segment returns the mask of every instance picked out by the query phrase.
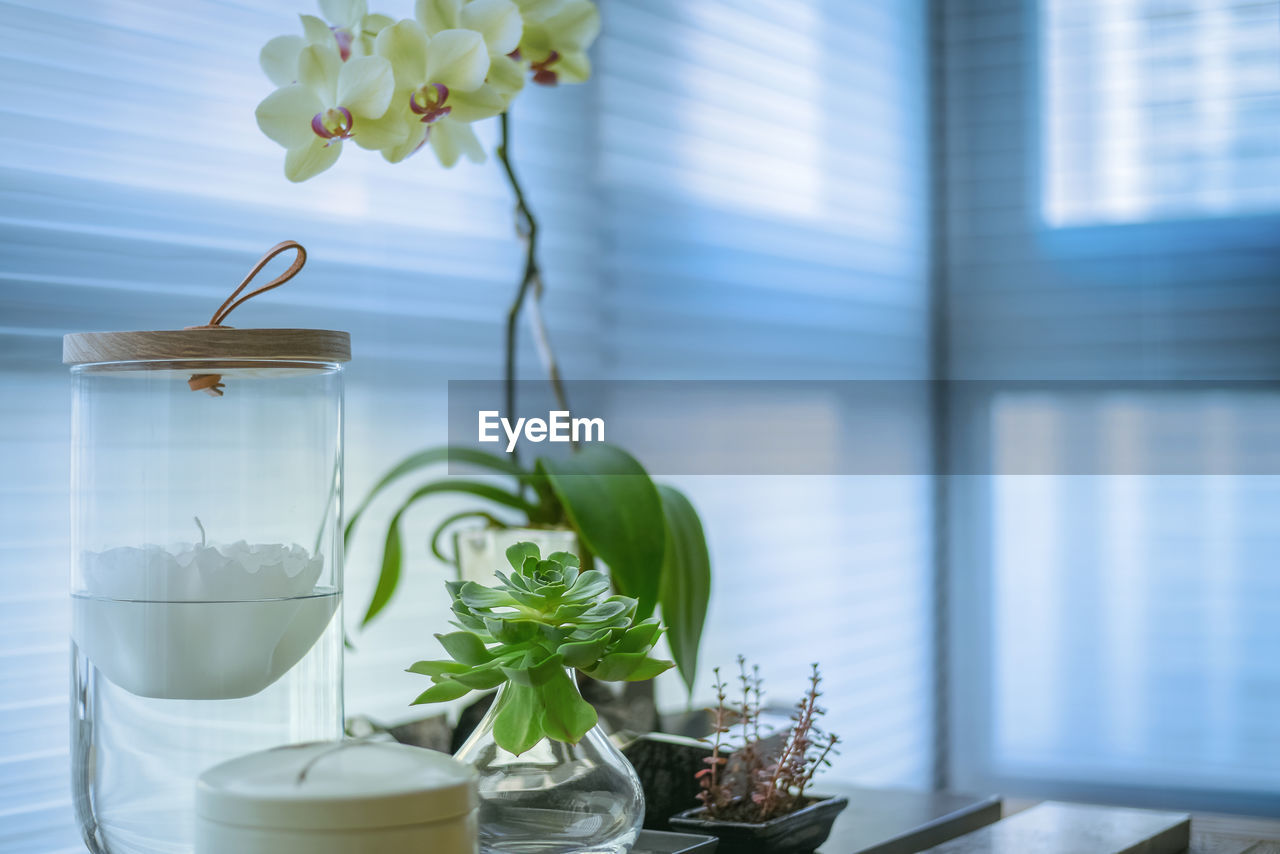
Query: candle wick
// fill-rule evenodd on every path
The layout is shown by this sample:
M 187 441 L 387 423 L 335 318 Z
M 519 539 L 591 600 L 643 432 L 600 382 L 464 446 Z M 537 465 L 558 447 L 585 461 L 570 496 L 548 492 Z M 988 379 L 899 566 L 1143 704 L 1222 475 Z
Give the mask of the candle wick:
M 327 749 L 321 751 L 307 761 L 300 769 L 294 784 L 299 785 L 305 782 L 307 776 L 314 766 L 322 759 L 339 752 L 355 747 L 364 746 L 373 743 L 370 736 L 342 739 Z M 294 746 L 303 748 L 315 746 L 315 743 L 305 743 Z
M 202 548 L 206 547 L 206 531 L 197 515 L 196 517 L 193 517 L 194 521 L 200 532 L 201 536 L 201 542 L 200 544 Z

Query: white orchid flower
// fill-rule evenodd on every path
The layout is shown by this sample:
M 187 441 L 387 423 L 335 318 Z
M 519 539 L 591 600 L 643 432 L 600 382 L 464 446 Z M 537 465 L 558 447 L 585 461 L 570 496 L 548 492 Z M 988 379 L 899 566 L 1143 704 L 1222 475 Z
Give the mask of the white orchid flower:
M 545 85 L 585 82 L 591 75 L 591 66 L 587 51 L 600 32 L 600 20 L 598 10 L 592 0 L 516 0 L 524 21 L 524 28 L 519 47 L 519 56 L 530 64 L 534 82 Z
M 490 56 L 490 67 L 486 80 L 487 91 L 478 96 L 490 101 L 496 106 L 500 99 L 501 107 L 492 114 L 503 113 L 524 85 L 524 69 L 515 57 L 523 31 L 523 21 L 519 9 L 512 0 L 416 0 L 415 17 L 430 36 L 446 29 L 461 28 L 478 31 L 483 37 Z
M 366 0 L 319 0 L 320 10 L 328 21 L 312 15 L 299 15 L 305 36 L 285 35 L 271 39 L 263 48 L 259 56 L 260 65 L 273 84 L 281 88 L 297 81 L 297 62 L 302 50 L 309 45 L 321 47 L 334 47 L 343 61 L 355 56 L 372 55 L 374 41 L 379 31 L 395 22 L 389 16 L 368 13 Z
M 417 0 L 415 7 L 415 17 L 430 36 L 446 29 L 468 29 L 481 33 L 491 56 L 509 54 L 517 48 L 524 27 L 519 8 L 512 0 Z
M 321 12 L 329 24 L 328 28 L 339 47 L 340 55 L 344 61 L 353 56 L 372 55 L 374 42 L 378 33 L 394 22 L 389 16 L 369 13 L 366 0 L 318 0 Z M 311 23 L 309 27 L 304 15 L 304 27 L 308 27 L 308 39 L 312 34 L 321 35 Z
M 429 142 L 441 163 L 451 168 L 463 153 L 476 162 L 484 161 L 484 151 L 468 123 L 501 113 L 507 102 L 484 85 L 491 61 L 484 38 L 479 31 L 457 28 L 443 29 L 431 35 L 415 20 L 403 20 L 381 31 L 375 43 L 375 52 L 389 61 L 395 77 L 395 92 L 388 115 L 396 117 L 406 130 L 403 139 L 382 149 L 383 156 L 391 162 L 399 162 Z
M 406 130 L 400 122 L 383 120 L 396 88 L 391 63 L 381 56 L 355 57 L 344 63 L 336 48 L 308 45 L 301 50 L 298 60 L 297 82 L 278 89 L 260 103 L 254 114 L 263 133 L 286 149 L 285 174 L 291 181 L 300 182 L 328 169 L 339 158 L 344 140 L 351 139 L 365 148 L 384 149 L 400 142 Z
M 259 56 L 259 63 L 269 80 L 278 87 L 289 86 L 297 81 L 298 59 L 302 51 L 308 44 L 307 39 L 294 35 L 282 35 L 268 41 L 261 50 Z

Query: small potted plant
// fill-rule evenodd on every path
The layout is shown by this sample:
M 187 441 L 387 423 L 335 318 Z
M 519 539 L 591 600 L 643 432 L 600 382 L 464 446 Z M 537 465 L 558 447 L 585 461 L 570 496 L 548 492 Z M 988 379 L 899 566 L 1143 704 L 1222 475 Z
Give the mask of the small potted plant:
M 532 850 L 625 852 L 635 840 L 644 818 L 643 794 L 635 771 L 598 726 L 596 710 L 581 697 L 574 675 L 577 670 L 603 682 L 649 680 L 675 665 L 650 654 L 663 629 L 656 618 L 637 620 L 637 600 L 610 593 L 610 580 L 598 570 L 581 568 L 577 556 L 560 551 L 543 558 L 536 544 L 521 541 L 505 552 L 513 571 L 495 573 L 499 583 L 490 587 L 474 582 L 447 582 L 457 631 L 437 637 L 451 659 L 417 662 L 409 671 L 430 677 L 433 683 L 415 703 L 450 701 L 476 690 L 500 688 L 489 713 L 455 755 L 479 771 L 481 848 L 485 853 Z
M 787 854 L 813 851 L 827 839 L 837 815 L 847 806 L 847 798 L 812 795 L 808 789 L 818 771 L 829 765 L 839 740 L 836 735 L 823 732 L 817 723 L 826 710 L 819 706 L 821 677 L 818 665 L 813 663 L 809 689 L 797 705 L 780 747 L 771 750 L 759 732 L 763 688 L 757 669 L 749 677 L 741 658 L 742 701 L 730 705 L 726 685 L 715 668 L 717 704 L 713 711 L 712 754 L 705 760 L 707 767 L 697 772 L 702 805 L 671 817 L 671 829 L 717 836 L 721 854 Z M 737 727 L 742 744 L 733 752 L 731 763 L 724 753 L 724 736 Z

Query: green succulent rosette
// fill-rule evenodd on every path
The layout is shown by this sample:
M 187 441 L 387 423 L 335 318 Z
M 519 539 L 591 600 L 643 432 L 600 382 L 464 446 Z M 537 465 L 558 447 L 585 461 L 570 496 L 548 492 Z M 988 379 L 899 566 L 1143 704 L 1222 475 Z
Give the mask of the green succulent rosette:
M 521 541 L 505 552 L 513 572 L 497 572 L 498 585 L 487 586 L 472 582 L 447 582 L 458 632 L 435 635 L 451 659 L 416 662 L 408 671 L 431 677 L 433 684 L 413 702 L 417 704 L 447 701 L 507 684 L 498 701 L 493 735 L 500 746 L 513 754 L 522 754 L 544 738 L 575 744 L 598 722 L 594 708 L 582 698 L 569 671 L 573 668 L 601 681 L 636 681 L 650 679 L 674 666 L 673 662 L 651 657 L 650 652 L 663 630 L 657 618 L 636 622 L 637 600 L 609 594 L 610 581 L 600 570 L 581 570 L 578 557 L 559 551 L 542 558 L 536 544 Z

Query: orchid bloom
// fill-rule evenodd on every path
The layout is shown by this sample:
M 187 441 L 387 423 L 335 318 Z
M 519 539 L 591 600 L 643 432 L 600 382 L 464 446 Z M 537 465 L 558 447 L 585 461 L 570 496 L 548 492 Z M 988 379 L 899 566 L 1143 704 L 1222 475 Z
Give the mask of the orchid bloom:
M 473 30 L 453 28 L 440 30 L 431 35 L 415 20 L 403 20 L 381 31 L 375 43 L 375 52 L 389 62 L 394 72 L 395 88 L 387 121 L 399 120 L 404 128 L 404 139 L 382 149 L 383 156 L 392 163 L 405 159 L 429 142 L 441 163 L 447 167 L 452 167 L 463 153 L 476 163 L 484 161 L 484 151 L 468 123 L 503 112 L 508 102 L 485 86 L 485 79 L 490 67 L 489 53 L 482 33 Z
M 269 41 L 260 52 L 259 61 L 268 78 L 279 88 L 297 81 L 297 62 L 302 50 L 309 45 L 335 48 L 343 62 L 354 56 L 372 56 L 374 40 L 379 31 L 393 23 L 393 19 L 385 15 L 368 13 L 366 0 L 319 0 L 320 11 L 331 24 L 314 15 L 299 15 L 305 36 L 289 35 L 279 36 Z
M 483 37 L 490 56 L 490 67 L 486 80 L 488 90 L 483 95 L 489 99 L 500 98 L 505 102 L 495 114 L 503 112 L 524 84 L 524 69 L 515 57 L 523 31 L 523 21 L 519 9 L 512 0 L 416 0 L 415 17 L 429 35 L 451 28 L 464 28 L 479 32 Z
M 585 82 L 591 75 L 591 65 L 586 52 L 600 32 L 600 20 L 598 10 L 592 0 L 516 0 L 524 21 L 524 31 L 519 46 L 519 56 L 530 64 L 534 82 L 545 85 Z
M 300 182 L 328 169 L 339 158 L 344 140 L 351 139 L 364 148 L 380 149 L 397 144 L 405 131 L 400 123 L 383 121 L 394 91 L 394 79 L 391 64 L 381 56 L 354 57 L 344 63 L 336 47 L 309 45 L 301 50 L 297 63 L 297 81 L 275 91 L 259 104 L 255 113 L 259 127 L 265 135 L 286 148 L 285 175 L 291 181 Z
M 393 19 L 385 15 L 368 13 L 366 0 L 318 0 L 321 11 L 328 23 L 327 28 L 338 45 L 341 58 L 345 61 L 351 57 L 372 55 L 375 38 L 380 31 L 393 23 Z M 304 27 L 308 32 L 308 39 L 322 35 L 304 15 Z

